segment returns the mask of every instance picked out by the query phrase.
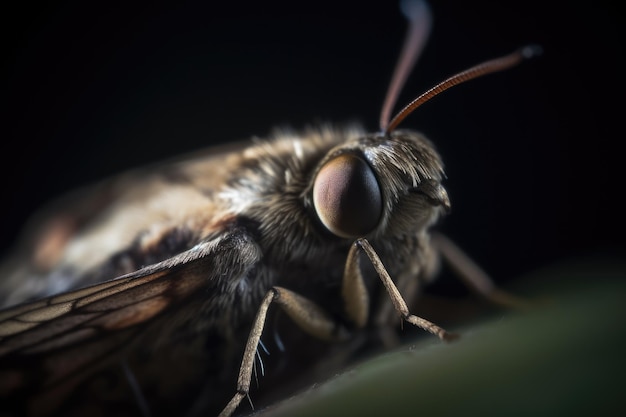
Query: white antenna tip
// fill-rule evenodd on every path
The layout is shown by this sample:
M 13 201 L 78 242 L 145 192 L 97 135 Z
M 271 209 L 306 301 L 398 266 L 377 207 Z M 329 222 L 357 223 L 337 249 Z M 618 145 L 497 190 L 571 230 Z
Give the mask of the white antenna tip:
M 415 21 L 418 17 L 431 14 L 428 4 L 422 0 L 400 0 L 400 8 L 403 14 L 409 21 Z
M 543 53 L 543 49 L 540 45 L 533 44 L 522 47 L 520 51 L 521 55 L 526 59 L 528 59 L 536 57 L 542 54 Z

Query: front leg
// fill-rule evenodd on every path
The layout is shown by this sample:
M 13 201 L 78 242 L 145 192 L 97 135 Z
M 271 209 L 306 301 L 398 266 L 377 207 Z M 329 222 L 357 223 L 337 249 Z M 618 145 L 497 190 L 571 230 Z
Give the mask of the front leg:
M 237 382 L 237 391 L 219 415 L 223 417 L 229 417 L 248 394 L 252 376 L 255 356 L 264 327 L 268 309 L 272 303 L 278 304 L 298 326 L 316 338 L 332 341 L 345 339 L 349 334 L 346 328 L 336 321 L 319 306 L 310 300 L 285 288 L 274 286 L 264 297 L 259 308 L 247 341 L 241 364 Z M 433 334 L 446 341 L 453 340 L 456 336 L 426 319 L 410 314 L 408 307 L 376 253 L 367 240 L 363 238 L 358 240 L 351 246 L 347 258 L 342 281 L 342 294 L 347 315 L 356 328 L 363 328 L 367 323 L 369 311 L 369 297 L 358 262 L 358 250 L 363 251 L 368 256 L 390 296 L 393 306 L 404 320 Z
M 276 286 L 269 290 L 263 299 L 259 308 L 246 344 L 237 382 L 237 390 L 234 396 L 220 414 L 220 416 L 227 417 L 231 415 L 248 394 L 252 376 L 255 356 L 264 327 L 268 309 L 271 303 L 277 303 L 299 327 L 317 338 L 325 340 L 338 340 L 345 339 L 348 334 L 347 330 L 328 315 L 321 307 L 304 297 L 284 288 Z
M 351 248 L 348 257 L 348 261 L 357 262 L 357 258 L 354 253 L 358 250 L 362 250 L 367 255 L 379 276 L 386 290 L 395 309 L 405 321 L 431 333 L 437 336 L 442 340 L 449 341 L 456 339 L 457 335 L 449 332 L 433 323 L 423 318 L 411 314 L 406 303 L 376 252 L 367 239 L 361 238 L 356 241 Z M 352 277 L 348 277 L 344 276 L 344 281 L 348 279 L 362 279 L 360 273 Z M 356 266 L 350 269 L 358 269 L 358 266 Z

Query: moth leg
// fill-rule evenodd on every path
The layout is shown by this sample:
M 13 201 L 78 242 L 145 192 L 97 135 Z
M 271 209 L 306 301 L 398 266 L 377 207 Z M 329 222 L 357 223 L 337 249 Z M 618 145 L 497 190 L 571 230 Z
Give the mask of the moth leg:
M 366 325 L 369 313 L 369 295 L 362 276 L 361 270 L 358 263 L 358 247 L 352 244 L 347 257 L 342 282 L 342 297 L 344 301 L 347 314 L 357 328 L 362 328 Z
M 516 308 L 523 309 L 531 307 L 531 303 L 528 301 L 499 289 L 485 271 L 481 268 L 454 243 L 451 240 L 439 233 L 432 233 L 432 243 L 441 255 L 467 287 L 494 304 L 510 308 Z
M 347 336 L 347 331 L 336 323 L 326 312 L 313 302 L 291 291 L 281 287 L 273 287 L 265 296 L 259 308 L 246 344 L 238 377 L 236 393 L 219 415 L 223 417 L 228 417 L 234 412 L 242 400 L 248 395 L 254 364 L 255 355 L 260 342 L 260 338 L 264 327 L 268 309 L 271 303 L 277 303 L 290 317 L 301 328 L 315 337 L 326 340 L 334 340 L 341 339 Z
M 364 251 L 372 263 L 388 293 L 394 307 L 404 320 L 437 336 L 442 340 L 447 341 L 456 339 L 458 335 L 451 333 L 431 322 L 423 318 L 411 314 L 406 303 L 387 271 L 379 257 L 369 242 L 364 237 L 355 241 L 354 248 L 359 248 Z

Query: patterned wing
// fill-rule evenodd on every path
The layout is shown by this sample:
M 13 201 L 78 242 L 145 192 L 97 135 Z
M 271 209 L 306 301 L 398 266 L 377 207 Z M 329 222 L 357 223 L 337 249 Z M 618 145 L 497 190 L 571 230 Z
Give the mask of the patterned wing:
M 179 334 L 193 332 L 191 323 L 198 323 L 200 311 L 213 311 L 212 306 L 221 306 L 233 292 L 233 287 L 228 284 L 246 272 L 259 258 L 256 246 L 244 233 L 231 231 L 162 262 L 107 282 L 0 311 L 0 409 L 10 404 L 10 410 L 18 415 L 42 415 L 58 408 L 79 385 L 101 370 L 111 366 L 118 367 L 128 358 L 135 358 L 139 350 L 148 350 L 170 342 Z

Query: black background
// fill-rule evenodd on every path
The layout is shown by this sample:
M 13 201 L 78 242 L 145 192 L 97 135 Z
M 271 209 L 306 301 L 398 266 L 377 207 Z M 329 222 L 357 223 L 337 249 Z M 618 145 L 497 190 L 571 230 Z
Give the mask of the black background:
M 41 205 L 63 192 L 124 170 L 222 142 L 266 135 L 276 126 L 300 128 L 319 121 L 348 122 L 357 120 L 376 131 L 380 107 L 407 27 L 395 2 L 334 1 L 208 4 L 184 1 L 167 6 L 152 4 L 57 2 L 52 5 L 25 4 L 21 9 L 4 13 L 2 119 L 3 194 L 0 227 L 1 251 L 10 249 L 26 219 Z M 609 2 L 553 3 L 536 1 L 494 2 L 478 0 L 433 3 L 434 27 L 428 44 L 400 99 L 401 105 L 449 75 L 484 60 L 507 53 L 529 42 L 543 45 L 544 56 L 516 68 L 459 86 L 425 105 L 404 122 L 403 127 L 421 130 L 435 142 L 446 163 L 447 185 L 454 209 L 440 226 L 494 276 L 504 280 L 563 259 L 598 253 L 622 253 L 624 242 L 622 165 L 624 79 L 624 53 L 619 31 L 623 20 Z

